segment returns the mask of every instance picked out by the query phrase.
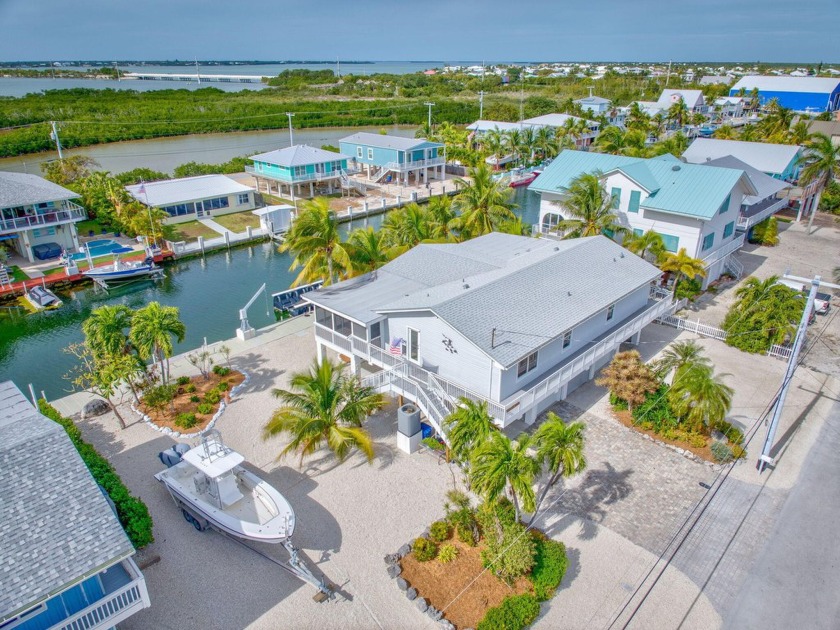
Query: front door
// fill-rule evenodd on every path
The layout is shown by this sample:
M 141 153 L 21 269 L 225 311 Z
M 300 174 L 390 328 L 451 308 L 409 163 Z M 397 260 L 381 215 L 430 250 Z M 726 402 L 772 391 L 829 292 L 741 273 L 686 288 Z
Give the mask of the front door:
M 408 359 L 416 363 L 419 363 L 419 331 L 408 327 Z

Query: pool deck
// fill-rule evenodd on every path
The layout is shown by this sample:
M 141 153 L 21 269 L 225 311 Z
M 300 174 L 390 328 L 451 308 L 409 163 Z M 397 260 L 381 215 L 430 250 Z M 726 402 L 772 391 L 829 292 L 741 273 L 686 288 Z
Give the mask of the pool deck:
M 63 273 L 56 273 L 0 286 L 0 301 L 15 297 L 20 295 L 24 295 L 25 285 L 31 287 L 37 284 L 50 285 L 72 284 L 90 280 L 81 273 L 70 275 Z M 161 253 L 153 257 L 156 264 L 174 258 L 174 252 L 164 248 Z M 140 250 L 133 254 L 122 256 L 121 259 L 127 261 L 143 260 L 146 256 L 144 251 Z M 112 262 L 97 264 L 93 267 L 104 267 L 112 264 Z M 58 259 L 49 262 L 57 263 Z

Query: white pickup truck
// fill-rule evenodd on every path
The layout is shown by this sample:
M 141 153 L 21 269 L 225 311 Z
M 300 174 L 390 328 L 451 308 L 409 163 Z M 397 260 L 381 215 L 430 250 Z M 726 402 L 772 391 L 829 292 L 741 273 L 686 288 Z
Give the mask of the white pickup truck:
M 825 293 L 817 292 L 814 303 L 814 310 L 817 314 L 824 315 L 829 312 L 831 304 L 831 295 Z M 798 292 L 807 297 L 810 291 L 810 286 L 798 281 L 782 278 L 777 283 L 788 287 Z

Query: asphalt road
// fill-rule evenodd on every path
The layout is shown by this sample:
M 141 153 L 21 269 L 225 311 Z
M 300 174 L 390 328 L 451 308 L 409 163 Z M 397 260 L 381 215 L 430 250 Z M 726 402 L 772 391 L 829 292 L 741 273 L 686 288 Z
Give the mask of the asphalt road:
M 764 630 L 803 628 L 811 630 L 826 630 L 840 628 L 840 592 L 837 587 L 837 578 L 840 571 L 840 547 L 837 543 L 837 532 L 840 527 L 840 403 L 836 403 L 807 459 L 798 482 L 791 492 L 768 539 L 724 624 L 724 628 L 741 630 L 754 628 Z

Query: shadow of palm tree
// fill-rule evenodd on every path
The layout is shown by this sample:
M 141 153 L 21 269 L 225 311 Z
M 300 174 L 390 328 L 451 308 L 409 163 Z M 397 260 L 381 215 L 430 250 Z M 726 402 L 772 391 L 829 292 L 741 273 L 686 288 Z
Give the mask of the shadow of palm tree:
M 276 387 L 276 382 L 278 378 L 286 372 L 284 370 L 262 367 L 268 360 L 260 356 L 250 353 L 248 354 L 235 357 L 232 361 L 233 368 L 243 370 L 249 374 L 250 380 L 244 391 L 249 392 L 267 391 Z

